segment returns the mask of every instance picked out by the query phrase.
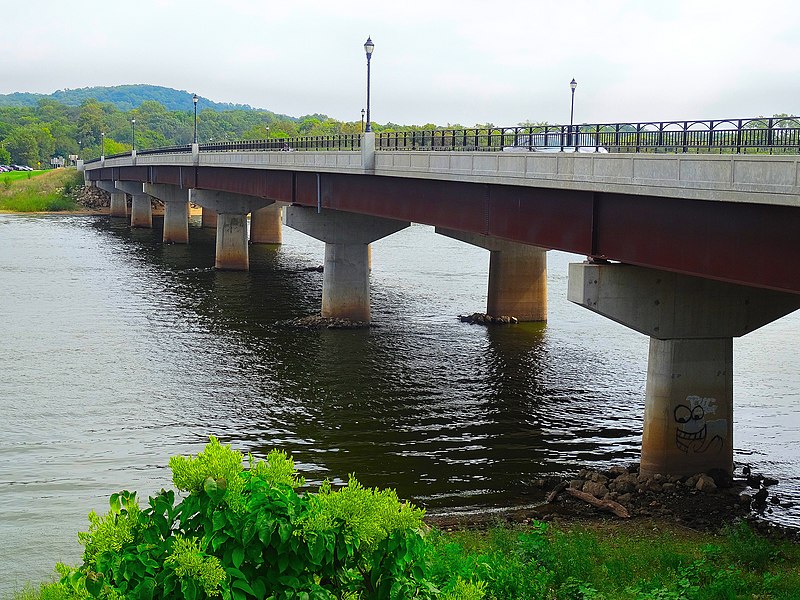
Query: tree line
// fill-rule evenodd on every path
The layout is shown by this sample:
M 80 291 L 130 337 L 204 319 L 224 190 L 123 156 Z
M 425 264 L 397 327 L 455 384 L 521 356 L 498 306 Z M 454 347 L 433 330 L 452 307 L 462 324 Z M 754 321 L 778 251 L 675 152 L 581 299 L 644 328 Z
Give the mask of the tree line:
M 78 106 L 69 106 L 49 98 L 39 99 L 35 107 L 0 106 L 0 164 L 19 164 L 47 168 L 52 157 L 76 155 L 85 160 L 131 151 L 133 146 L 134 126 L 131 121 L 135 119 L 136 150 L 190 144 L 194 134 L 194 117 L 192 112 L 168 110 L 159 102 L 148 99 L 132 110 L 121 110 L 113 104 L 87 99 Z M 202 109 L 197 113 L 198 143 L 343 134 L 359 134 L 362 129 L 361 121 L 343 122 L 319 113 L 296 118 L 278 115 L 269 111 L 240 109 L 227 111 Z M 384 125 L 372 123 L 373 131 L 399 131 L 440 128 L 435 125 L 405 126 L 389 123 Z

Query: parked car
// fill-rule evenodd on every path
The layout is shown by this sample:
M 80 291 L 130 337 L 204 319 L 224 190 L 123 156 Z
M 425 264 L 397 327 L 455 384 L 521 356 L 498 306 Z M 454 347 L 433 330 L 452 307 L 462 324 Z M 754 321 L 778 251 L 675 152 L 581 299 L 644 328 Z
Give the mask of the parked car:
M 11 170 L 10 166 L 4 165 L 0 165 L 0 172 L 7 172 L 11 171 Z
M 577 140 L 577 153 L 609 153 L 606 148 L 598 144 L 596 136 L 590 133 L 576 133 L 571 135 L 567 133 L 553 132 L 547 133 L 517 134 L 513 145 L 503 147 L 503 152 L 543 152 L 547 153 L 560 152 L 576 152 L 575 144 Z

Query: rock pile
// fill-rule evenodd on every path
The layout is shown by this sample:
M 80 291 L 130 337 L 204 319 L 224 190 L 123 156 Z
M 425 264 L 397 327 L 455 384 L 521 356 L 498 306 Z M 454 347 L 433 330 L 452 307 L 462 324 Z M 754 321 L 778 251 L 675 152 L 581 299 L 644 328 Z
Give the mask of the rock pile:
M 95 187 L 89 186 L 78 186 L 72 191 L 72 196 L 77 204 L 90 210 L 101 210 L 110 206 L 110 195 L 105 191 Z
M 470 315 L 459 315 L 460 321 L 471 324 L 508 324 L 517 323 L 518 321 L 517 317 L 507 316 L 493 316 L 483 313 L 477 313 L 477 312 Z
M 555 487 L 547 499 L 552 502 L 571 503 L 573 508 L 579 508 L 576 504 L 586 502 L 619 514 L 614 505 L 622 507 L 630 516 L 662 517 L 671 518 L 678 522 L 703 527 L 738 516 L 743 518 L 750 513 L 752 497 L 742 493 L 748 485 L 742 480 L 734 480 L 724 472 L 701 473 L 688 477 L 680 477 L 657 474 L 650 476 L 639 474 L 638 465 L 627 467 L 616 466 L 601 471 L 584 469 L 579 472 L 576 478 L 563 482 Z M 578 493 L 561 494 L 562 491 Z
M 369 322 L 351 321 L 346 319 L 330 318 L 323 317 L 319 315 L 309 315 L 311 316 L 297 318 L 278 322 L 277 324 L 284 326 L 307 329 L 351 329 L 366 328 L 371 326 Z

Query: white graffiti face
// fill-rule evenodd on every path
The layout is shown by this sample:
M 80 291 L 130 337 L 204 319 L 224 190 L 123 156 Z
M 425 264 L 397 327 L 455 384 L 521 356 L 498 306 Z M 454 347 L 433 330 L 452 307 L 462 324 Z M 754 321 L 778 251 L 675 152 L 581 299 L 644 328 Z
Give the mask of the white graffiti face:
M 687 397 L 685 403 L 678 404 L 675 408 L 673 413 L 675 421 L 678 425 L 676 431 L 676 446 L 683 452 L 703 453 L 710 449 L 721 450 L 724 445 L 727 434 L 727 419 L 708 420 L 706 416 L 715 414 L 717 409 L 716 398 L 705 398 L 693 395 Z

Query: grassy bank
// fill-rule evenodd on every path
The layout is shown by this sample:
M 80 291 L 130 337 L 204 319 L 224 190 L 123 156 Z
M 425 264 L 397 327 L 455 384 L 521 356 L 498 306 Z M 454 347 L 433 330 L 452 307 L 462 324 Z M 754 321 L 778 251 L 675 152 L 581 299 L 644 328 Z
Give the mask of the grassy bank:
M 70 195 L 71 191 L 83 182 L 82 175 L 71 169 L 56 169 L 47 171 L 19 172 L 0 173 L 0 211 L 11 212 L 51 212 L 77 210 L 77 205 Z
M 59 566 L 60 581 L 15 593 L 13 600 L 152 599 L 199 600 L 339 599 L 346 600 L 490 600 L 730 600 L 743 599 L 800 600 L 800 545 L 788 541 L 772 540 L 754 533 L 746 523 L 731 524 L 720 533 L 704 533 L 669 523 L 640 519 L 553 524 L 534 521 L 518 527 L 500 526 L 482 531 L 444 531 L 425 527 L 423 511 L 399 500 L 393 491 L 365 488 L 352 477 L 346 486 L 335 489 L 326 481 L 315 491 L 308 490 L 287 454 L 273 450 L 261 461 L 243 455 L 213 439 L 197 457 L 171 457 L 169 464 L 177 491 L 164 490 L 141 504 L 133 491 L 112 494 L 107 515 L 90 514 L 88 531 L 78 535 L 85 548 L 82 566 Z
M 605 523 L 551 526 L 541 523 L 515 528 L 499 526 L 485 531 L 430 532 L 426 537 L 428 575 L 443 588 L 457 580 L 479 582 L 480 593 L 451 597 L 466 600 L 490 599 L 623 600 L 717 600 L 752 599 L 800 600 L 800 546 L 787 542 L 771 541 L 755 534 L 745 525 L 734 526 L 718 534 L 701 533 L 670 525 L 658 525 L 652 522 Z M 59 582 L 26 589 L 12 595 L 10 600 L 71 600 L 81 597 Z

